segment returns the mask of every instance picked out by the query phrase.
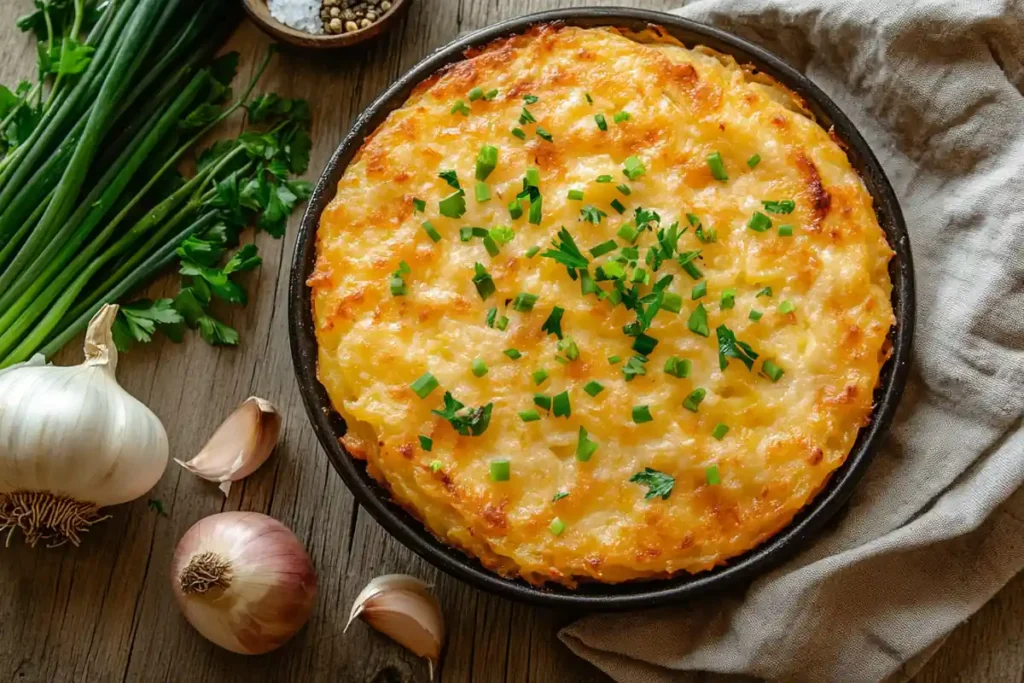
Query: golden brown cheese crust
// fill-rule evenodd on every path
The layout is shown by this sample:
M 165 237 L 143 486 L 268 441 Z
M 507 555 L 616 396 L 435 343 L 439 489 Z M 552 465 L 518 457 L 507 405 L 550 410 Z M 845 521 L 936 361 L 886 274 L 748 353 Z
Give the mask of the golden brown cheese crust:
M 489 46 L 427 81 L 372 134 L 345 173 L 319 228 L 317 265 L 310 281 L 318 330 L 320 379 L 351 429 L 343 441 L 353 455 L 439 538 L 472 554 L 494 571 L 538 583 L 614 582 L 706 570 L 752 548 L 783 528 L 843 462 L 869 416 L 893 318 L 887 267 L 891 255 L 866 190 L 840 146 L 779 89 L 759 82 L 728 58 L 672 45 L 641 44 L 614 31 L 546 26 Z M 659 212 L 664 227 L 692 212 L 717 233 L 717 242 L 703 245 L 690 228 L 679 241 L 680 251 L 702 249 L 710 338 L 688 331 L 693 281 L 671 260 L 657 272 L 676 275 L 670 290 L 684 296 L 682 313 L 660 312 L 648 333 L 660 340 L 644 375 L 628 383 L 607 357 L 633 355 L 622 329 L 636 314 L 582 293 L 563 267 L 549 258 L 524 256 L 531 245 L 546 247 L 562 225 L 570 230 L 583 250 L 605 241 L 641 206 Z M 480 436 L 462 436 L 437 414 L 445 389 L 470 407 L 494 402 L 490 427 Z M 508 208 L 530 166 L 539 169 L 544 211 L 541 225 L 510 219 Z M 761 355 L 751 373 L 736 359 L 720 370 L 714 329 L 723 323 Z M 523 423 L 516 412 L 532 408 L 535 391 L 551 395 L 569 390 L 572 416 Z M 580 359 L 565 366 L 555 361 L 556 339 L 540 327 L 555 305 L 565 308 L 562 327 L 580 347 Z M 510 226 L 516 237 L 492 259 L 478 239 L 460 243 L 457 232 L 464 226 Z M 474 158 L 484 143 L 499 147 L 499 163 L 487 181 L 493 198 L 480 204 L 473 197 Z M 437 172 L 454 168 L 467 191 L 467 213 L 458 221 L 438 214 L 438 200 L 452 191 Z M 794 199 L 797 208 L 762 234 L 746 227 L 763 200 Z M 645 500 L 646 488 L 628 480 L 647 466 L 674 476 L 670 498 Z M 452 103 L 476 87 L 500 90 L 497 99 L 472 101 L 469 116 L 450 113 Z M 482 302 L 472 283 L 474 261 L 487 266 L 499 293 Z M 512 136 L 527 94 L 538 96 L 525 142 Z M 391 296 L 388 280 L 402 260 L 410 265 L 407 296 Z M 580 425 L 601 445 L 588 463 L 574 457 Z M 670 355 L 692 360 L 691 376 L 677 380 L 661 370 Z M 428 370 L 442 387 L 422 401 L 409 386 Z M 521 291 L 540 295 L 533 312 L 516 312 L 503 304 Z M 491 482 L 488 463 L 497 456 L 511 459 L 511 480 Z M 647 173 L 631 183 L 622 174 L 623 161 L 633 154 L 643 160 Z M 729 174 L 728 183 L 714 180 L 705 158 L 718 150 Z M 511 319 L 506 331 L 487 327 L 484 315 L 494 305 Z M 609 215 L 597 225 L 579 221 L 581 206 L 595 205 Z M 697 386 L 708 391 L 696 414 L 681 405 Z M 786 370 L 777 383 L 757 371 L 768 358 Z M 648 405 L 654 421 L 634 425 L 631 408 Z M 436 245 L 419 226 L 428 217 L 443 237 Z M 592 379 L 606 389 L 593 399 L 582 388 Z M 721 294 L 735 288 L 735 307 L 722 310 Z M 542 367 L 551 375 L 538 389 L 530 374 Z M 470 371 L 477 357 L 490 367 L 480 379 Z M 705 470 L 715 465 L 722 483 L 709 486 Z M 731 427 L 724 440 L 711 437 L 719 422 Z M 560 536 L 548 530 L 555 516 L 567 525 Z M 630 209 L 624 217 L 609 207 L 616 197 Z M 431 453 L 420 448 L 418 434 L 434 439 Z M 566 199 L 570 188 L 585 191 L 584 202 Z M 778 236 L 777 225 L 794 225 L 793 237 Z M 427 201 L 426 214 L 414 213 L 413 198 Z M 553 143 L 536 136 L 536 124 L 552 134 Z M 598 112 L 608 119 L 605 133 L 593 121 Z M 502 354 L 510 347 L 522 351 L 518 362 Z M 777 311 L 783 300 L 796 305 L 791 314 Z M 620 181 L 632 187 L 628 198 L 615 189 Z M 620 110 L 632 114 L 627 122 L 612 121 Z M 641 258 L 653 236 L 640 237 Z M 751 169 L 745 162 L 756 153 L 762 161 Z M 772 298 L 755 294 L 771 286 Z M 615 182 L 595 183 L 605 173 Z

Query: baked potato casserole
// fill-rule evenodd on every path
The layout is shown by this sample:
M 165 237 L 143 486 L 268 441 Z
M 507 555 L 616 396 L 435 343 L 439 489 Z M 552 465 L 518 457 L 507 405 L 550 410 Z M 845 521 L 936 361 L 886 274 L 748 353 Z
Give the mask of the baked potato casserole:
M 745 552 L 785 527 L 842 464 L 869 418 L 894 319 L 888 265 L 892 255 L 866 190 L 839 142 L 809 116 L 793 93 L 724 55 L 667 41 L 658 34 L 544 25 L 488 45 L 422 83 L 367 139 L 341 179 L 318 229 L 316 268 L 309 279 L 319 352 L 319 379 L 349 427 L 342 444 L 404 506 L 439 537 L 503 576 L 574 586 L 580 581 L 619 582 L 707 570 Z

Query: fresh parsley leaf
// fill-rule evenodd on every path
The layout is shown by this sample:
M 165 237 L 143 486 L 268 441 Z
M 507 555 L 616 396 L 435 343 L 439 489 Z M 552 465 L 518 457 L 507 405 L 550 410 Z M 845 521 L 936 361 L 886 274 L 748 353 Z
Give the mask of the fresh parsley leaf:
M 555 306 L 541 327 L 542 331 L 546 333 L 555 335 L 559 340 L 563 340 L 563 333 L 561 327 L 561 322 L 564 311 L 562 307 Z
M 165 298 L 154 301 L 143 299 L 120 307 L 113 329 L 113 334 L 116 346 L 121 351 L 127 351 L 135 342 L 148 343 L 160 325 L 174 325 L 184 322 L 184 318 L 173 306 L 173 300 Z
M 489 425 L 493 403 L 477 408 L 468 407 L 453 397 L 451 393 L 446 391 L 444 397 L 444 404 L 442 410 L 435 410 L 431 412 L 446 419 L 460 434 L 478 436 L 484 433 Z
M 554 248 L 541 253 L 542 257 L 550 258 L 567 267 L 572 278 L 576 279 L 575 269 L 586 268 L 589 264 L 589 260 L 582 254 L 568 230 L 563 227 L 559 231 L 557 239 L 551 241 Z
M 448 185 L 457 190 L 461 189 L 461 186 L 457 176 L 457 172 L 454 170 L 447 170 L 439 172 L 438 176 L 444 180 Z
M 724 370 L 728 365 L 728 357 L 739 359 L 751 371 L 753 363 L 759 356 L 748 344 L 738 340 L 733 332 L 726 325 L 721 325 L 716 328 L 718 344 L 720 369 Z
M 648 491 L 645 497 L 646 501 L 660 496 L 663 500 L 668 499 L 674 488 L 675 480 L 672 476 L 648 467 L 646 467 L 643 472 L 638 472 L 631 477 L 629 481 L 635 483 L 648 487 Z
M 148 499 L 147 502 L 148 507 L 153 510 L 160 515 L 167 517 L 168 515 L 165 509 L 164 505 L 162 501 L 158 499 Z
M 599 224 L 604 217 L 607 217 L 607 214 L 595 206 L 589 205 L 582 208 L 580 214 L 580 219 L 595 224 Z

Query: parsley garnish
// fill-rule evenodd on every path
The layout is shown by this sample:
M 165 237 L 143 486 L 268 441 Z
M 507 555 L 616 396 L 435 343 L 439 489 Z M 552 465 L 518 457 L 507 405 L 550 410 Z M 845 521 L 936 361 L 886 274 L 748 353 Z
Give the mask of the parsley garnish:
M 599 224 L 604 217 L 608 217 L 606 213 L 594 206 L 588 205 L 581 209 L 580 215 L 580 219 L 595 224 Z
M 454 170 L 447 170 L 439 172 L 438 176 L 447 182 L 447 184 L 456 190 L 461 189 L 461 186 L 457 176 L 457 172 Z
M 571 277 L 575 279 L 575 269 L 587 268 L 589 261 L 580 251 L 568 230 L 563 227 L 558 234 L 558 238 L 551 241 L 554 248 L 541 253 L 542 257 L 550 258 L 567 267 Z
M 772 297 L 773 295 L 772 287 L 768 286 L 763 288 L 756 293 L 755 297 L 762 297 L 760 296 Z
M 555 306 L 543 324 L 541 329 L 546 333 L 555 335 L 560 341 L 563 337 L 563 333 L 561 327 L 561 320 L 565 310 L 561 307 Z
M 660 496 L 663 500 L 668 499 L 674 487 L 675 481 L 674 477 L 648 467 L 643 470 L 645 471 L 634 474 L 629 481 L 635 483 L 648 487 L 648 491 L 645 497 L 646 501 Z
M 707 318 L 707 311 L 701 302 L 689 317 L 687 323 L 689 330 L 701 336 L 708 337 L 710 333 Z
M 567 418 L 571 416 L 571 409 L 568 391 L 563 391 L 552 398 L 552 412 L 555 417 L 565 417 Z
M 626 382 L 632 381 L 637 376 L 647 375 L 645 365 L 648 361 L 647 357 L 636 355 L 629 358 L 623 366 L 622 371 Z
M 162 501 L 158 499 L 147 499 L 147 506 L 159 514 L 166 517 L 169 516 L 165 509 Z
M 461 218 L 466 212 L 465 191 L 460 189 L 444 198 L 439 203 L 439 210 L 442 215 L 452 218 Z
M 723 324 L 716 328 L 716 334 L 718 342 L 718 348 L 720 369 L 724 370 L 728 365 L 727 357 L 739 359 L 750 371 L 758 355 L 748 344 L 738 340 L 733 332 Z
M 444 405 L 442 410 L 432 410 L 431 412 L 445 418 L 460 434 L 478 436 L 485 432 L 490 421 L 493 403 L 477 408 L 468 407 L 453 397 L 450 392 L 446 391 L 444 397 Z

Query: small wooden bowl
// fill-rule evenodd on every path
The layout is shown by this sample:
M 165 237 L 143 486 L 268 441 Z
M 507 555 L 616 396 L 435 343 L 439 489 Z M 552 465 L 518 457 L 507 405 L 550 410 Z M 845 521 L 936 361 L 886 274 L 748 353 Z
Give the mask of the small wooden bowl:
M 245 10 L 258 27 L 276 40 L 303 48 L 328 49 L 349 47 L 375 37 L 391 27 L 402 11 L 410 4 L 411 0 L 391 0 L 393 6 L 369 27 L 354 32 L 341 34 L 309 34 L 289 27 L 272 17 L 266 0 L 241 0 Z

